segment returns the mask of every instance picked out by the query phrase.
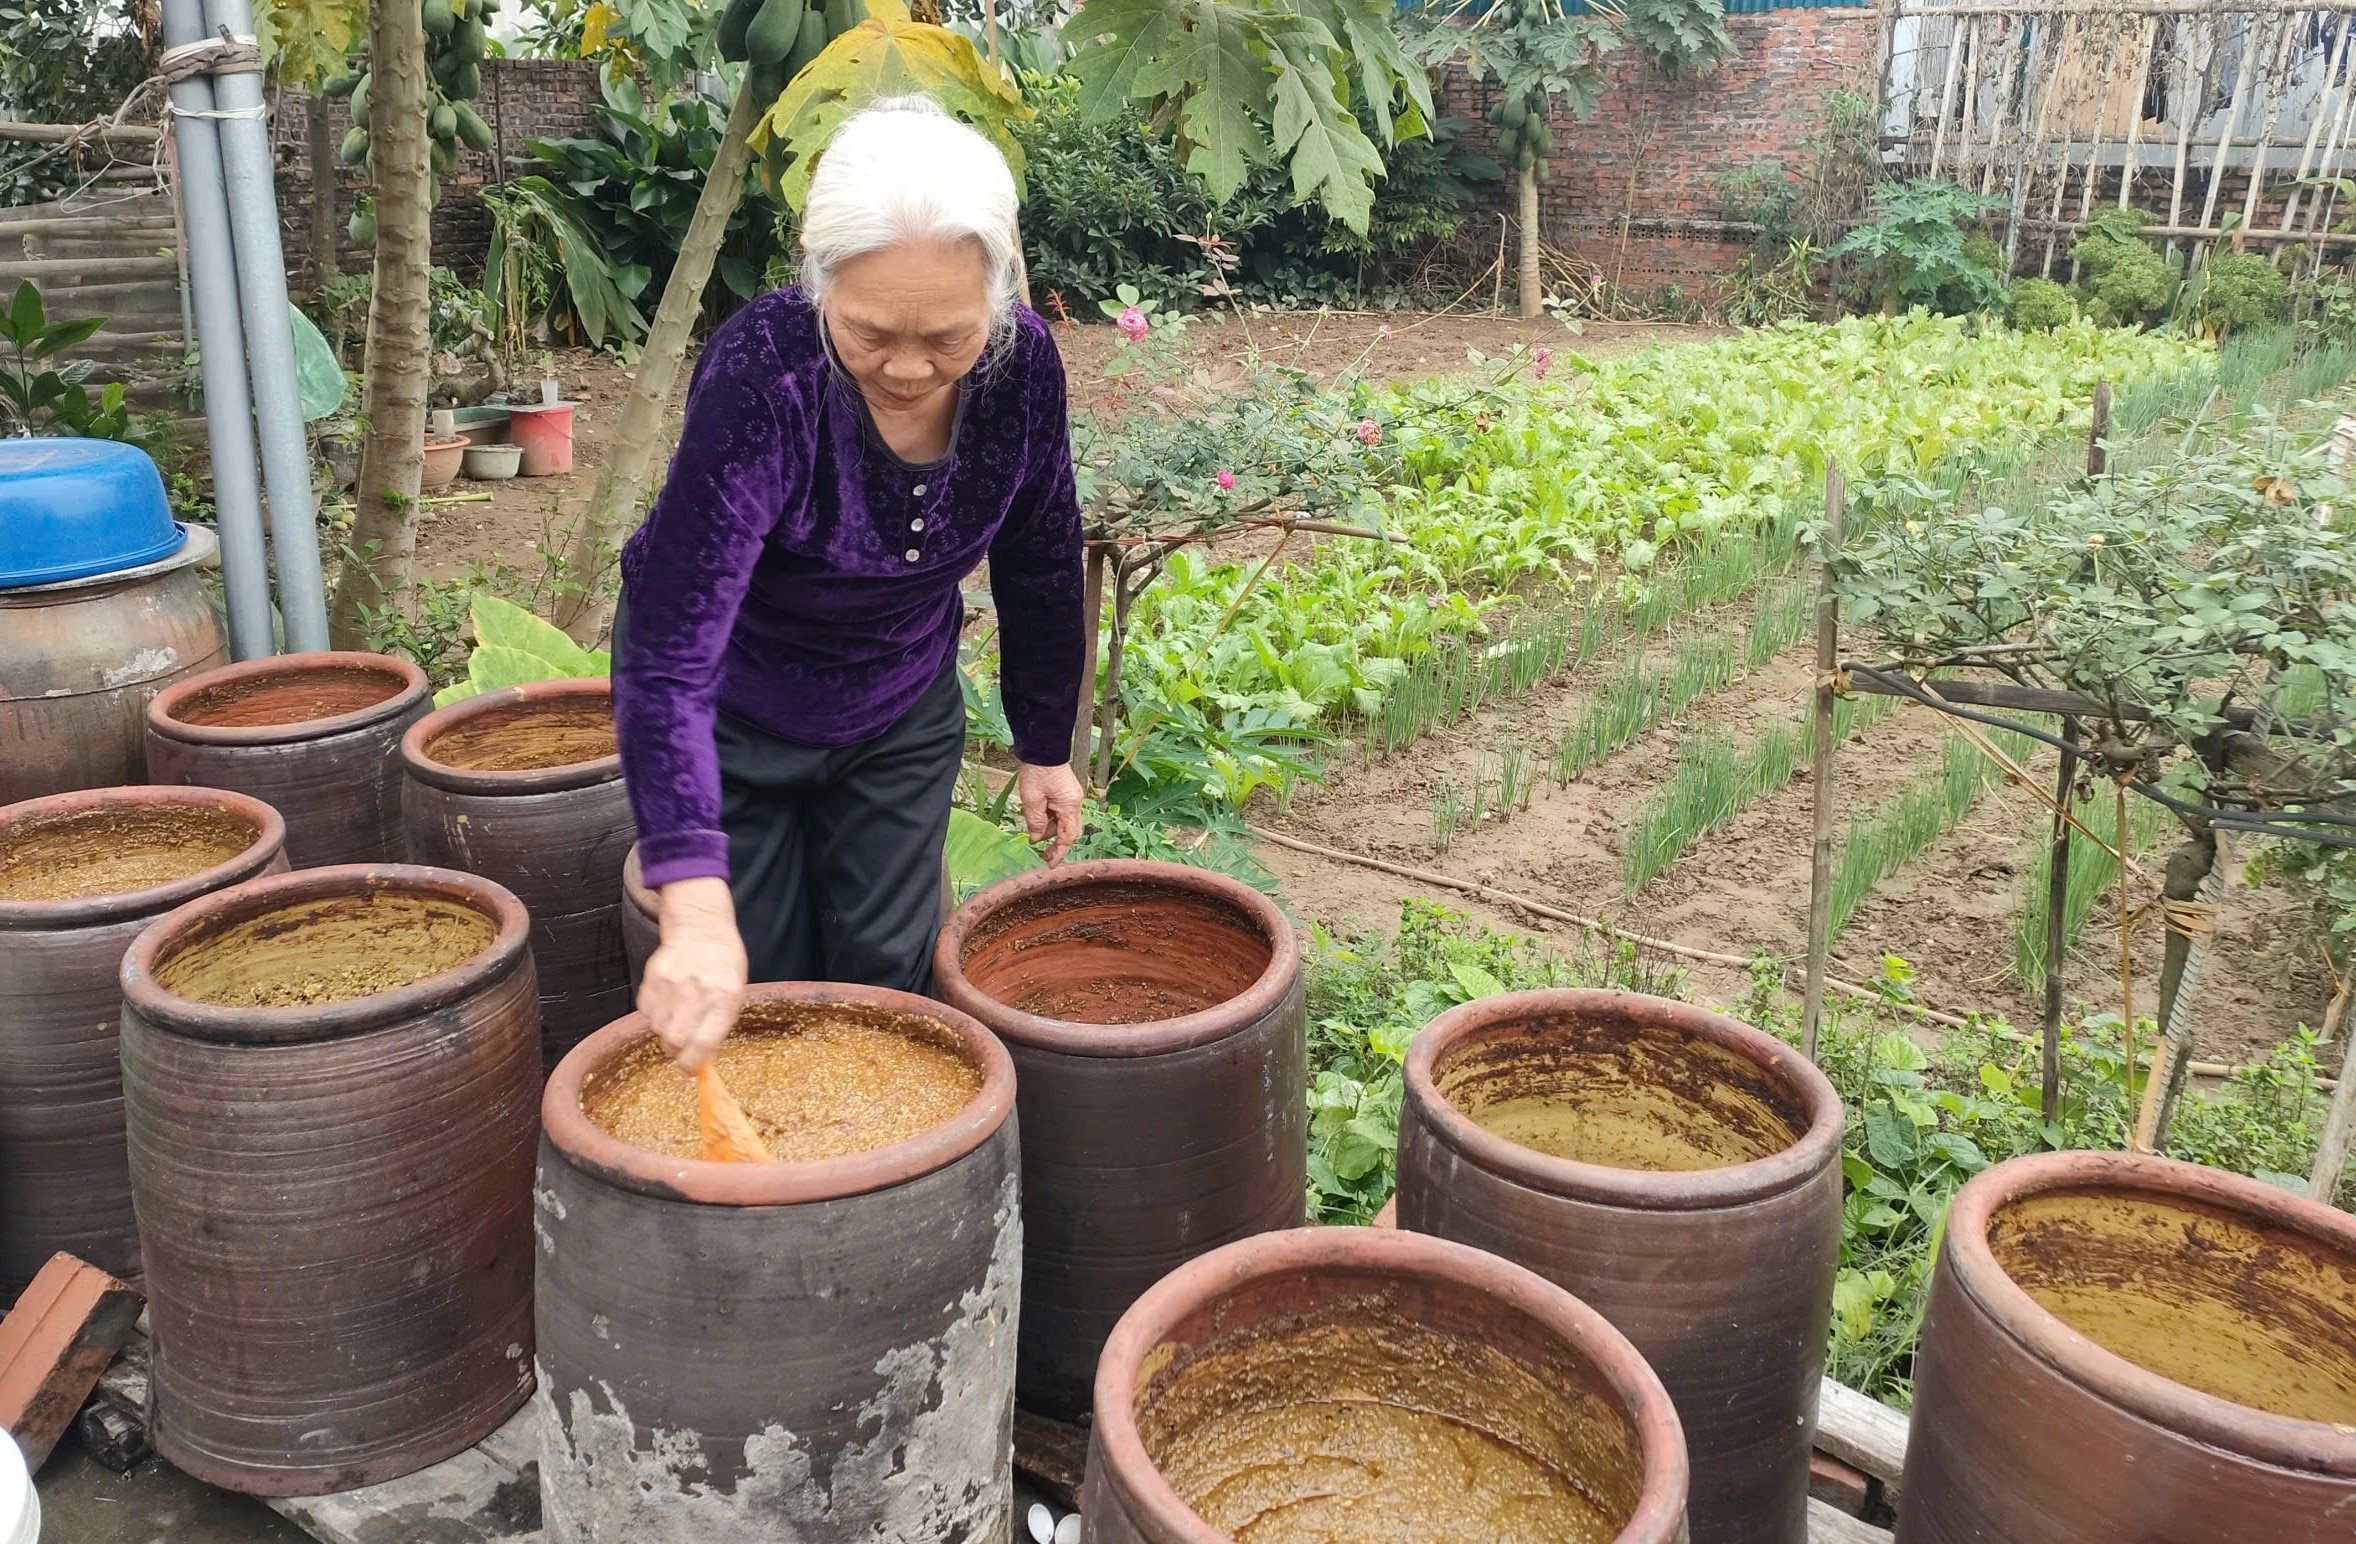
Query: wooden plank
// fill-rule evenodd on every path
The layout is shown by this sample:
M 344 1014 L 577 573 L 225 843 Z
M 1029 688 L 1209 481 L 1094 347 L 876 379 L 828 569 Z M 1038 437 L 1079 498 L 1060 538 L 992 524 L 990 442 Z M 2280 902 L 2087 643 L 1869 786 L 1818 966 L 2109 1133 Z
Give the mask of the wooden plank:
M 477 1449 L 493 1461 L 520 1473 L 536 1468 L 541 1453 L 541 1429 L 540 1408 L 537 1400 L 527 1400 L 508 1422 L 475 1445 Z
M 1882 1482 L 1888 1497 L 1895 1502 L 1904 1466 L 1909 1422 L 1904 1414 L 1826 1377 L 1820 1384 L 1816 1449 Z
M 1812 1497 L 1808 1505 L 1808 1544 L 1891 1544 L 1893 1534 L 1848 1515 Z
M 1068 1509 L 1077 1507 L 1086 1465 L 1088 1435 L 1082 1428 L 1019 1409 L 1014 1416 L 1013 1441 L 1015 1469 L 1036 1481 L 1051 1499 Z
M 172 255 L 109 258 L 0 261 L 0 281 L 13 282 L 29 278 L 44 286 L 63 276 L 78 274 L 86 278 L 149 278 L 178 275 L 178 262 Z
M 320 1497 L 265 1499 L 265 1504 L 327 1544 L 381 1544 L 394 1540 L 431 1540 L 435 1544 L 540 1544 L 542 1533 L 537 1468 L 520 1473 L 470 1448 L 455 1457 L 408 1476 L 382 1484 Z

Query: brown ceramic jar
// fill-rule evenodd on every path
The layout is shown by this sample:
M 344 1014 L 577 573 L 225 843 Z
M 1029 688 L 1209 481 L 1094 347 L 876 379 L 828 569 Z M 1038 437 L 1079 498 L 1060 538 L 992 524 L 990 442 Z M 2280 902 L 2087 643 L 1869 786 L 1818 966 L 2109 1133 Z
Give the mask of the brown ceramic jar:
M 2343 1544 L 2356 1534 L 2356 1218 L 2257 1181 L 2160 1157 L 2069 1151 L 2010 1160 L 1973 1177 L 1951 1201 L 1915 1363 L 1913 1410 L 1897 1530 L 1901 1544 Z
M 636 838 L 612 728 L 610 683 L 602 678 L 534 682 L 457 701 L 412 725 L 402 741 L 404 821 L 411 858 L 483 875 L 514 891 L 531 915 L 533 951 L 540 982 L 544 1062 L 549 1067 L 586 1034 L 630 1010 L 631 992 L 622 939 L 622 864 Z
M 0 1303 L 11 1302 L 53 1252 L 66 1251 L 121 1278 L 137 1280 L 140 1260 L 126 1153 L 118 1043 L 121 1015 L 120 967 L 129 942 L 155 917 L 197 897 L 285 867 L 283 822 L 273 809 L 244 795 L 202 788 L 126 787 L 55 795 L 0 808 Z
M 123 1070 L 132 1182 L 146 1267 L 154 1358 L 149 1406 L 159 1454 L 209 1484 L 266 1495 L 322 1494 L 382 1482 L 453 1456 L 498 1427 L 528 1396 L 531 1382 L 530 1179 L 540 1087 L 536 995 L 524 910 L 512 894 L 475 875 L 382 864 L 306 870 L 248 883 L 186 904 L 141 932 L 123 961 Z
M 403 859 L 397 750 L 403 731 L 430 710 L 428 680 L 413 663 L 385 655 L 332 651 L 270 657 L 229 665 L 174 683 L 148 702 L 145 722 L 147 771 L 153 781 L 229 788 L 264 800 L 287 817 L 289 862 L 298 868 L 340 863 L 397 862 Z
M 1003 1048 L 972 1019 L 918 997 L 860 986 L 755 984 L 739 1029 L 781 1030 L 843 1016 L 951 1051 L 979 1073 L 978 1089 L 952 1118 L 888 1145 L 812 1161 L 729 1163 L 673 1156 L 619 1139 L 585 1113 L 584 1102 L 649 1055 L 650 1027 L 633 1013 L 568 1052 L 547 1085 L 537 1195 L 542 1510 L 549 1544 L 696 1544 L 705 1540 L 790 1539 L 810 1544 L 903 1540 L 928 1544 L 998 1544 L 1010 1535 L 1015 1316 L 1021 1239 L 1013 1068 Z
M 1788 1045 L 1726 1017 L 1667 999 L 1604 991 L 1562 990 L 1500 995 L 1447 1011 L 1418 1035 L 1407 1054 L 1398 1167 L 1398 1226 L 1491 1251 L 1534 1270 L 1579 1297 L 1627 1336 L 1660 1376 L 1682 1415 L 1693 1475 L 1691 1526 L 1696 1544 L 1802 1544 L 1807 1536 L 1807 1480 L 1840 1241 L 1842 1110 L 1829 1081 Z
M 634 843 L 625 859 L 622 873 L 624 902 L 621 914 L 621 927 L 629 978 L 633 991 L 641 980 L 646 962 L 660 942 L 659 897 L 643 883 L 637 847 Z
M 998 1034 L 1014 1059 L 1024 1138 L 1025 1245 L 1020 1397 L 1025 1409 L 1072 1421 L 1088 1410 L 1096 1360 L 1115 1322 L 1154 1281 L 1198 1254 L 1255 1233 L 1300 1226 L 1306 1219 L 1306 1045 L 1299 945 L 1290 923 L 1268 897 L 1216 873 L 1171 864 L 1109 861 L 1068 864 L 1011 878 L 971 897 L 949 920 L 935 954 L 936 993 Z
M 1196 1258 L 1151 1288 L 1118 1323 L 1100 1362 L 1083 1500 L 1085 1535 L 1097 1544 L 1231 1544 L 1229 1508 L 1249 1517 L 1286 1509 L 1300 1525 L 1284 1537 L 1549 1538 L 1622 1544 L 1681 1544 L 1689 1479 L 1678 1417 L 1662 1384 L 1626 1339 L 1589 1308 L 1533 1273 L 1483 1252 L 1429 1237 L 1375 1229 L 1323 1228 L 1264 1234 Z

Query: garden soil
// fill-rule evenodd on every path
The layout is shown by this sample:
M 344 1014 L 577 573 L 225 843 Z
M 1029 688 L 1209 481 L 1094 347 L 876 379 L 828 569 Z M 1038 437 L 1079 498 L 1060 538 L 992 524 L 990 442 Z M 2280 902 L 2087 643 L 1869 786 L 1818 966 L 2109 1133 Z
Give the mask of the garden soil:
M 1615 666 L 1609 655 L 1520 697 L 1502 698 L 1386 760 L 1363 761 L 1353 745 L 1328 756 L 1328 782 L 1302 790 L 1289 811 L 1256 814 L 1266 827 L 1334 848 L 1443 872 L 1688 948 L 1797 961 L 1804 956 L 1813 797 L 1808 770 L 1696 842 L 1634 898 L 1624 882 L 1625 843 L 1641 803 L 1673 773 L 1679 743 L 1705 727 L 1744 739 L 1771 722 L 1796 722 L 1810 705 L 1813 644 L 1793 648 L 1592 767 L 1564 790 L 1543 779 L 1526 812 L 1470 824 L 1444 853 L 1435 849 L 1432 801 L 1445 783 L 1463 792 L 1509 734 L 1541 758 Z M 2045 832 L 2042 802 L 2019 788 L 1996 785 L 1930 850 L 1882 881 L 1833 946 L 1833 974 L 1864 983 L 1881 979 L 1885 954 L 1908 962 L 1916 1001 L 1949 1011 L 1997 1014 L 2024 1028 L 2041 1022 L 2042 1000 L 2012 973 L 2014 929 Z M 2331 986 L 2319 963 L 2292 955 L 2300 907 L 2284 890 L 2231 884 L 2194 1023 L 2198 1056 L 2233 1063 L 2261 1056 L 2301 1024 L 2319 1023 Z M 1259 848 L 1295 914 L 1347 930 L 1390 930 L 1403 894 L 1441 902 L 1499 926 L 1559 938 L 1573 929 L 1375 871 L 1264 844 Z M 1945 727 L 1929 710 L 1907 705 L 1857 733 L 1837 755 L 1835 831 L 1939 766 Z M 2066 983 L 2073 1014 L 2118 1011 L 2116 907 L 2106 896 L 2076 942 Z M 1732 1006 L 1750 989 L 1746 971 L 1659 954 L 1652 968 L 1687 972 L 1697 999 Z M 2164 939 L 2148 918 L 2133 931 L 2136 1013 L 2153 1014 Z M 2130 880 L 2131 903 L 2141 907 L 2156 891 L 2164 848 L 2141 859 Z M 1748 604 L 1738 602 L 1699 619 L 1698 626 L 1741 633 Z M 2051 753 L 2030 762 L 2030 773 L 2050 785 Z

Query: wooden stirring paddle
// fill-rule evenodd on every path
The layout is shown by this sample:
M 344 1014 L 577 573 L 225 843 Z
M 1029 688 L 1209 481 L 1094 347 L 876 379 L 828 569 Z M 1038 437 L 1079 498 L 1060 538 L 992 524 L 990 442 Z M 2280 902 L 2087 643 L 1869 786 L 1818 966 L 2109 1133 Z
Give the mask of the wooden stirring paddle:
M 698 1097 L 698 1123 L 702 1144 L 702 1158 L 708 1161 L 767 1163 L 772 1159 L 736 1098 L 729 1091 L 709 1061 L 695 1071 Z

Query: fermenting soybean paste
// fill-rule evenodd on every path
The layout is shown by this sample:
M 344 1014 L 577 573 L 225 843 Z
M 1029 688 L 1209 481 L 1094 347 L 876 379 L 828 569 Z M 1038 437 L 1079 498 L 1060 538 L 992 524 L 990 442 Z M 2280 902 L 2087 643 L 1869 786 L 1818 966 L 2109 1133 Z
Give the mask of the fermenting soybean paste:
M 251 847 L 259 834 L 250 823 L 222 809 L 182 806 L 98 808 L 22 821 L 0 836 L 0 901 L 54 901 L 123 894 L 169 884 L 231 860 Z
M 610 708 L 605 702 L 528 703 L 512 709 L 491 711 L 463 721 L 435 736 L 425 747 L 428 758 L 443 765 L 473 771 L 528 771 L 570 766 L 615 755 L 617 742 Z
M 1159 1472 L 1193 1511 L 1240 1544 L 1607 1544 L 1621 1528 L 1625 1511 L 1599 1497 L 1632 1492 L 1633 1474 L 1583 1475 L 1577 1465 L 1632 1464 L 1619 1421 L 1579 1397 L 1568 1398 L 1491 1346 L 1402 1324 L 1334 1318 L 1215 1350 L 1139 1408 L 1139 1432 Z
M 921 1019 L 862 1014 L 849 1009 L 751 1002 L 715 1059 L 718 1070 L 775 1161 L 804 1162 L 840 1157 L 904 1141 L 955 1116 L 980 1090 L 982 1078 L 946 1030 Z M 696 1157 L 701 1150 L 694 1079 L 671 1063 L 651 1036 L 593 1075 L 584 1088 L 583 1112 L 601 1128 L 631 1145 L 678 1157 Z

